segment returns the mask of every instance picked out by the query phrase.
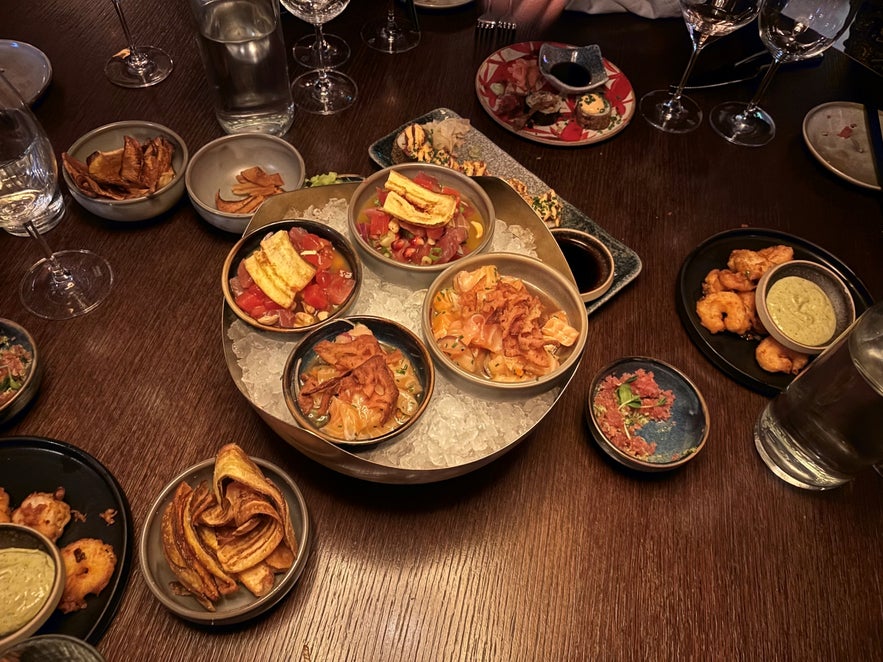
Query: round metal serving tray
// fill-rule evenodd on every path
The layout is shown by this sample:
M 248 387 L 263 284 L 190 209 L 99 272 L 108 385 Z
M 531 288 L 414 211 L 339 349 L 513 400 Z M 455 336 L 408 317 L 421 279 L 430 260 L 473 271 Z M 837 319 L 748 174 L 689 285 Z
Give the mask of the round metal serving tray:
M 416 469 L 382 464 L 324 440 L 293 422 L 283 420 L 255 404 L 242 380 L 242 371 L 233 350 L 233 343 L 228 334 L 231 325 L 238 319 L 225 301 L 222 316 L 222 334 L 225 358 L 233 381 L 261 418 L 283 439 L 308 457 L 331 469 L 350 476 L 379 483 L 400 484 L 412 484 L 436 482 L 466 474 L 490 463 L 510 450 L 528 435 L 560 398 L 580 364 L 576 362 L 564 380 L 558 394 L 549 409 L 536 419 L 530 429 L 515 438 L 508 439 L 497 450 L 469 462 L 455 465 Z M 572 274 L 550 231 L 511 187 L 500 179 L 492 177 L 476 177 L 492 199 L 498 218 L 505 219 L 509 225 L 519 225 L 531 231 L 534 235 L 537 257 L 572 279 Z M 272 222 L 288 218 L 292 209 L 304 210 L 312 206 L 321 207 L 334 198 L 349 199 L 359 184 L 350 183 L 302 189 L 272 197 L 265 202 L 251 220 L 246 233 Z M 255 332 L 273 336 L 270 332 Z M 397 443 L 398 438 L 386 443 Z

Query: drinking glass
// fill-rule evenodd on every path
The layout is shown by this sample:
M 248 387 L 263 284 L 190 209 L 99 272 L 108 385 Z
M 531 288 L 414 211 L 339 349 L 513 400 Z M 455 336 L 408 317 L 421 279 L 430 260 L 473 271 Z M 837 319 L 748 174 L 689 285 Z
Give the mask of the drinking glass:
M 775 136 L 775 124 L 771 116 L 758 105 L 761 100 L 780 64 L 807 59 L 821 53 L 833 44 L 849 26 L 862 0 L 764 0 L 761 6 L 758 21 L 760 37 L 774 58 L 751 102 L 726 102 L 713 108 L 709 119 L 714 130 L 731 143 L 744 146 L 761 146 L 770 142 Z
M 20 297 L 26 308 L 36 315 L 44 318 L 61 320 L 81 315 L 93 309 L 109 294 L 112 283 L 112 273 L 107 261 L 92 252 L 81 250 L 52 251 L 35 226 L 35 221 L 42 216 L 58 196 L 58 168 L 52 147 L 41 125 L 10 83 L 0 73 L 0 226 L 7 230 L 24 230 L 37 242 L 45 256 L 28 270 L 20 285 Z
M 386 15 L 370 21 L 364 25 L 361 31 L 362 38 L 369 47 L 390 54 L 406 52 L 416 47 L 419 43 L 421 35 L 418 24 L 413 0 L 404 0 L 408 10 L 408 16 L 404 18 L 396 15 L 395 0 L 389 0 Z
M 324 53 L 319 49 L 319 64 L 317 68 L 298 77 L 292 82 L 292 96 L 295 104 L 304 111 L 325 115 L 335 113 L 348 107 L 354 103 L 357 95 L 357 88 L 355 83 L 349 76 L 329 68 L 324 61 Z M 322 24 L 339 15 L 348 6 L 349 0 L 281 0 L 282 5 L 298 18 L 315 26 L 317 40 L 322 37 Z
M 121 6 L 121 0 L 112 0 L 115 9 L 126 37 L 127 47 L 111 57 L 105 65 L 105 73 L 111 82 L 122 87 L 136 88 L 152 86 L 162 81 L 171 73 L 173 66 L 170 56 L 160 48 L 152 46 L 136 46 L 133 40 Z
M 325 33 L 322 24 L 317 24 L 315 34 L 305 36 L 296 41 L 292 51 L 295 62 L 311 69 L 317 69 L 321 66 L 332 69 L 339 67 L 349 59 L 350 49 L 346 41 L 341 37 L 331 34 Z M 324 21 L 326 22 L 341 12 L 343 7 L 341 9 Z
M 680 0 L 681 11 L 691 38 L 692 52 L 682 77 L 675 90 L 655 90 L 644 95 L 640 101 L 640 110 L 645 119 L 656 128 L 671 133 L 686 133 L 698 127 L 702 120 L 702 110 L 694 100 L 682 93 L 701 51 L 710 43 L 720 37 L 726 35 L 747 24 L 757 15 L 759 0 Z

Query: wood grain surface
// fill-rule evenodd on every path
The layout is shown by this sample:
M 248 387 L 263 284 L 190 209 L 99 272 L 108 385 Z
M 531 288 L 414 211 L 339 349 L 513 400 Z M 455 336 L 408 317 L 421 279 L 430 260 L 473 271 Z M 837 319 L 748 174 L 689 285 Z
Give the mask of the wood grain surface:
M 869 471 L 841 489 L 819 494 L 792 489 L 769 472 L 753 448 L 752 426 L 767 399 L 737 384 L 712 365 L 689 339 L 675 310 L 675 275 L 693 247 L 717 232 L 745 226 L 780 229 L 818 244 L 848 263 L 876 299 L 883 295 L 880 195 L 836 178 L 813 159 L 801 136 L 801 120 L 812 107 L 831 100 L 883 102 L 882 80 L 838 52 L 829 51 L 820 67 L 779 72 L 764 102 L 779 127 L 775 141 L 760 149 L 738 148 L 720 139 L 706 123 L 689 135 L 664 135 L 637 116 L 615 139 L 573 150 L 534 144 L 504 131 L 481 108 L 474 90 L 474 71 L 492 49 L 474 40 L 475 3 L 446 11 L 421 11 L 423 42 L 407 55 L 385 56 L 364 46 L 358 31 L 382 3 L 355 2 L 326 28 L 349 41 L 353 57 L 343 68 L 359 85 L 359 101 L 344 113 L 322 117 L 299 112 L 286 138 L 302 152 L 309 175 L 331 170 L 370 174 L 369 144 L 405 122 L 440 106 L 453 109 L 641 257 L 644 267 L 637 280 L 590 317 L 590 341 L 580 368 L 563 397 L 524 443 L 480 471 L 435 485 L 391 486 L 351 479 L 306 458 L 267 428 L 233 385 L 221 350 L 219 270 L 236 238 L 206 225 L 184 197 L 169 214 L 139 225 L 117 225 L 95 217 L 67 197 L 68 215 L 46 238 L 54 248 L 89 248 L 110 259 L 116 278 L 110 298 L 90 315 L 53 323 L 30 316 L 17 299 L 18 279 L 39 256 L 34 242 L 0 233 L 0 315 L 22 323 L 36 337 L 46 362 L 45 380 L 36 402 L 0 435 L 41 435 L 75 444 L 102 461 L 120 481 L 130 502 L 138 535 L 151 502 L 172 477 L 231 442 L 287 470 L 304 492 L 317 531 L 303 577 L 284 601 L 258 620 L 230 628 L 197 628 L 173 616 L 149 592 L 135 558 L 120 611 L 97 647 L 108 660 L 637 660 L 641 659 L 854 660 L 878 658 L 883 647 L 883 478 Z M 53 64 L 53 82 L 35 109 L 59 154 L 91 128 L 120 119 L 149 119 L 182 134 L 192 153 L 222 132 L 215 121 L 186 2 L 123 2 L 137 42 L 160 45 L 174 57 L 175 72 L 158 86 L 135 91 L 112 86 L 103 75 L 104 61 L 125 42 L 109 0 L 42 0 L 27 5 L 0 3 L 1 37 L 29 42 L 45 52 Z M 680 471 L 662 475 L 635 475 L 613 464 L 596 446 L 582 418 L 588 385 L 596 370 L 623 354 L 654 356 L 680 367 L 699 385 L 711 411 L 711 434 L 703 453 Z M 650 21 L 627 15 L 591 16 L 567 13 L 543 36 L 522 25 L 518 39 L 545 38 L 579 44 L 595 43 L 629 78 L 638 95 L 676 81 L 686 62 L 690 43 L 681 19 Z M 708 47 L 698 66 L 709 69 L 760 48 L 753 25 Z M 692 94 L 706 111 L 720 101 L 751 98 L 754 82 Z M 312 28 L 286 14 L 283 19 L 287 46 Z M 302 71 L 289 59 L 290 75 Z

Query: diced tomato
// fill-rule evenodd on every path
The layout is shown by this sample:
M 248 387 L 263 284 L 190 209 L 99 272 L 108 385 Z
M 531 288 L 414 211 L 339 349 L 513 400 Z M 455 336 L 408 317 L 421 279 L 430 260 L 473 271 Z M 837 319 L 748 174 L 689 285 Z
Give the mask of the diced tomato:
M 317 283 L 313 282 L 306 286 L 301 293 L 301 297 L 304 303 L 318 310 L 328 310 L 329 306 L 329 301 L 322 288 Z
M 234 299 L 237 305 L 250 316 L 254 318 L 259 318 L 265 313 L 270 310 L 279 310 L 281 307 L 270 299 L 255 283 L 240 295 Z
M 335 305 L 340 305 L 349 297 L 355 286 L 355 282 L 351 277 L 347 277 L 338 272 L 323 271 L 317 274 L 315 278 L 315 282 L 322 290 L 330 304 Z
M 377 192 L 379 204 L 382 207 L 385 203 L 386 198 L 389 194 L 389 190 L 382 188 L 377 188 Z

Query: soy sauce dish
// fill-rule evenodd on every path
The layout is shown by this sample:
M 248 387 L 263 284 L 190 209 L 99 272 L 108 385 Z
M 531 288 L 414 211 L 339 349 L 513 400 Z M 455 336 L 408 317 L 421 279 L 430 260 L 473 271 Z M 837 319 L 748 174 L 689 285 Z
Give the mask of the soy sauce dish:
M 585 93 L 606 83 L 608 78 L 599 46 L 591 45 L 581 47 L 551 43 L 545 43 L 539 48 L 538 65 L 541 73 L 554 88 L 567 95 L 576 95 Z
M 608 292 L 614 280 L 614 260 L 610 251 L 604 243 L 596 237 L 580 230 L 558 227 L 551 231 L 570 268 L 576 282 L 580 297 L 586 303 L 596 300 Z

